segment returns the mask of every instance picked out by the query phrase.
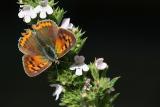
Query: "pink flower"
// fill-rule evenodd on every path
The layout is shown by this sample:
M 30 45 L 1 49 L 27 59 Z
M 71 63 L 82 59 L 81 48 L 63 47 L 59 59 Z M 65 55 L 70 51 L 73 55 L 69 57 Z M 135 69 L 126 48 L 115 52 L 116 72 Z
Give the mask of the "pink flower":
M 95 60 L 95 65 L 98 70 L 103 70 L 108 68 L 108 67 L 107 63 L 103 62 L 105 60 L 103 58 L 99 58 Z

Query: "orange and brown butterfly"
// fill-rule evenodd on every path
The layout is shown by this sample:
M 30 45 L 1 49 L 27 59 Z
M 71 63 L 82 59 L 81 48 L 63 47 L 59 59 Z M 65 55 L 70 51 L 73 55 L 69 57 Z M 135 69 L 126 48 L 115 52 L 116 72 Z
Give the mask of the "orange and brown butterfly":
M 76 41 L 76 39 L 74 35 L 71 31 L 58 27 L 56 23 L 50 20 L 43 20 L 34 25 L 32 25 L 33 30 L 29 29 L 27 29 L 25 33 L 22 33 L 23 38 L 22 36 L 19 40 L 18 46 L 19 50 L 25 55 L 22 58 L 23 65 L 25 73 L 30 77 L 34 77 L 40 74 L 52 65 L 53 62 L 58 62 L 58 59 L 62 57 L 71 50 L 71 48 L 75 45 Z

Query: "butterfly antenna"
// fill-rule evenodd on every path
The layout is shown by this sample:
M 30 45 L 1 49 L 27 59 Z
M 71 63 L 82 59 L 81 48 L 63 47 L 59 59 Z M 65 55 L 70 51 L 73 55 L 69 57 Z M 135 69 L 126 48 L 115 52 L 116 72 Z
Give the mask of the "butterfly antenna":
M 71 62 L 65 61 L 61 61 L 59 62 L 68 63 L 73 63 Z

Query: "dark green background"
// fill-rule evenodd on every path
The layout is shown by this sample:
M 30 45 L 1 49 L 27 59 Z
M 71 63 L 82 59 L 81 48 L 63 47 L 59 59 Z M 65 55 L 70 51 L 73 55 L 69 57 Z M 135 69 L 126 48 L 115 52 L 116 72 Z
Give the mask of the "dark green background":
M 121 93 L 120 97 L 115 101 L 115 107 L 159 107 L 160 85 L 160 68 L 160 41 L 159 43 L 160 29 L 160 5 L 158 1 L 134 0 L 60 0 L 60 6 L 64 7 L 65 10 L 69 10 L 65 17 L 71 17 L 73 23 L 77 26 L 81 26 L 86 31 L 86 36 L 89 37 L 84 47 L 80 53 L 86 57 L 87 63 L 94 60 L 94 57 L 104 57 L 106 62 L 110 65 L 110 70 L 109 75 L 112 77 L 120 75 L 122 77 L 119 82 L 116 86 L 116 91 Z M 3 107 L 56 107 L 56 103 L 54 102 L 54 98 L 51 96 L 53 89 L 49 87 L 47 80 L 47 73 L 43 73 L 43 74 L 35 78 L 30 78 L 26 76 L 24 72 L 22 67 L 21 58 L 22 54 L 18 51 L 17 44 L 18 39 L 20 36 L 20 32 L 22 32 L 24 28 L 28 28 L 17 16 L 19 10 L 15 0 L 5 0 L 0 2 L 0 20 L 0 47 L 1 51 L 0 62 L 1 71 L 0 78 L 0 83 L 1 95 L 0 93 L 1 102 L 0 106 Z

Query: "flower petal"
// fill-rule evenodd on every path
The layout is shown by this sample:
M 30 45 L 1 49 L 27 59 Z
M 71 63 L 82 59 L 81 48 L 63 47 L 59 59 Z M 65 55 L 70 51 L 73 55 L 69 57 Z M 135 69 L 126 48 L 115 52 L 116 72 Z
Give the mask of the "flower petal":
M 73 29 L 74 26 L 71 22 L 68 27 L 68 29 Z
M 24 20 L 27 24 L 28 23 L 31 21 L 31 17 L 27 15 L 25 17 L 24 15 Z
M 24 16 L 24 14 L 22 10 L 18 13 L 18 17 L 21 18 L 25 17 Z
M 31 18 L 33 19 L 37 17 L 37 14 L 34 12 L 31 13 Z
M 89 69 L 88 65 L 84 64 L 82 67 L 83 71 L 85 72 L 89 71 Z
M 34 11 L 37 13 L 41 13 L 39 12 L 43 9 L 42 8 L 39 4 L 35 9 L 34 7 Z
M 63 20 L 61 26 L 61 28 L 67 29 L 70 23 L 70 18 L 66 18 L 64 19 Z
M 47 14 L 49 14 L 49 15 L 53 13 L 53 8 L 52 10 L 51 6 L 47 5 L 46 10 Z
M 74 58 L 75 64 L 81 65 L 84 64 L 85 58 L 84 56 L 80 56 L 76 55 Z
M 102 63 L 102 64 L 97 65 L 97 69 L 102 70 L 106 69 L 107 67 L 108 69 L 108 65 L 106 63 Z
M 59 96 L 63 90 L 63 87 L 61 85 L 57 84 L 53 84 L 49 85 L 52 87 L 56 87 L 56 89 L 54 93 L 53 92 L 53 96 L 56 96 L 55 100 L 58 100 L 59 98 Z
M 58 100 L 59 98 L 59 94 L 57 94 L 55 100 Z
M 76 65 L 72 65 L 69 69 L 71 70 L 75 70 L 76 69 Z
M 41 11 L 40 14 L 40 18 L 44 19 L 44 18 L 48 17 L 47 16 L 45 11 Z
M 80 76 L 82 75 L 82 68 L 77 68 L 75 74 L 75 75 Z
M 103 63 L 104 59 L 102 58 L 98 58 L 95 62 L 96 66 L 102 63 Z

